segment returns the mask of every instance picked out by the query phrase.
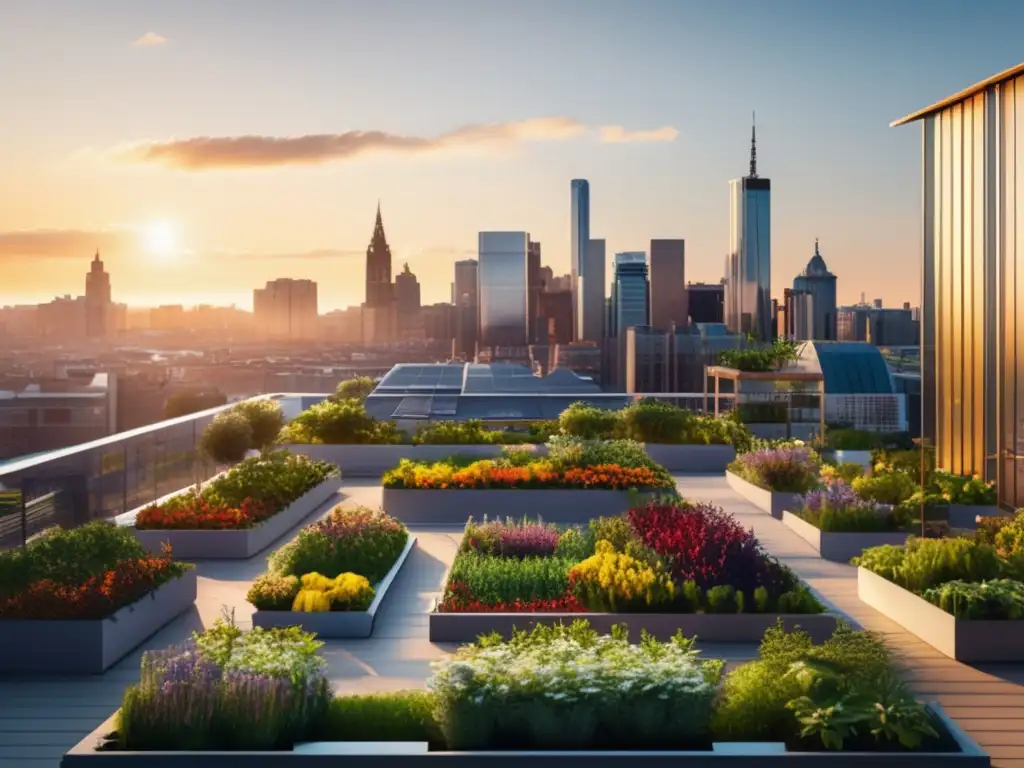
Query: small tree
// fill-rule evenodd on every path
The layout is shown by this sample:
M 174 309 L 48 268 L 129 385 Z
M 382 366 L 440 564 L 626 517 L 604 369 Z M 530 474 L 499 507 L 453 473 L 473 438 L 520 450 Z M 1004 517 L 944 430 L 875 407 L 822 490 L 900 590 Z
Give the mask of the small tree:
M 619 413 L 625 437 L 639 442 L 672 444 L 683 442 L 687 435 L 687 430 L 694 417 L 689 412 L 670 404 L 659 402 L 653 399 L 645 398 L 631 404 Z
M 361 402 L 366 400 L 366 399 L 376 386 L 374 381 L 369 377 L 363 376 L 349 379 L 340 383 L 337 387 L 333 399 L 340 400 L 355 399 Z
M 619 417 L 616 412 L 606 410 L 581 402 L 577 402 L 570 405 L 559 417 L 559 425 L 562 433 L 586 439 L 609 439 L 614 437 L 616 430 L 619 425 Z
M 200 450 L 219 464 L 229 464 L 241 461 L 253 444 L 253 430 L 246 417 L 233 409 L 217 415 L 204 431 L 200 441 Z
M 226 404 L 227 400 L 226 396 L 217 390 L 205 391 L 190 389 L 176 392 L 170 395 L 164 406 L 164 418 L 169 419 L 176 418 Z
M 241 414 L 248 422 L 252 431 L 251 446 L 262 451 L 273 445 L 285 424 L 285 420 L 281 407 L 276 401 L 265 399 L 242 402 L 233 407 L 232 411 Z

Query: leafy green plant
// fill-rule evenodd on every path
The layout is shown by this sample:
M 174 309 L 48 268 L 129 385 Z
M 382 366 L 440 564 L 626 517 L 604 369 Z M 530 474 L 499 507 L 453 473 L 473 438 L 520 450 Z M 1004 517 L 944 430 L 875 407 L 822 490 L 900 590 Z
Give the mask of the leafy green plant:
M 580 402 L 572 403 L 559 417 L 559 424 L 562 434 L 591 440 L 600 440 L 614 438 L 619 428 L 619 417 L 618 413 Z
M 375 388 L 377 384 L 369 377 L 363 376 L 346 380 L 339 383 L 332 398 L 338 401 L 355 400 L 361 402 L 365 401 Z
M 748 372 L 767 372 L 779 370 L 787 364 L 798 360 L 804 343 L 780 338 L 767 345 L 753 345 L 745 348 L 725 350 L 719 353 L 718 363 L 722 366 Z
M 997 499 L 995 483 L 983 480 L 979 474 L 968 478 L 942 471 L 936 469 L 931 476 L 931 482 L 939 493 L 948 503 L 977 506 L 992 506 L 996 504 Z
M 379 422 L 367 413 L 362 401 L 354 399 L 340 400 L 326 400 L 312 406 L 301 413 L 283 429 L 278 439 L 284 443 L 298 443 L 302 441 L 313 444 L 396 444 L 404 441 L 404 433 L 400 432 L 393 422 Z
M 483 423 L 478 420 L 468 420 L 466 421 L 442 421 L 423 426 L 418 429 L 412 440 L 413 444 L 454 445 L 487 445 L 492 444 L 509 445 L 528 444 L 538 441 L 528 433 L 484 429 Z
M 961 619 L 974 620 L 1024 620 L 1024 582 L 1006 579 L 995 579 L 990 581 L 975 583 L 959 580 L 945 582 L 936 587 L 924 591 L 922 597 L 943 610 Z
M 672 405 L 663 403 L 650 398 L 644 398 L 634 402 L 618 413 L 621 424 L 621 433 L 624 438 L 644 443 L 664 444 L 683 443 L 693 417 L 689 412 Z
M 463 585 L 473 598 L 483 603 L 513 603 L 518 600 L 525 602 L 536 600 L 553 600 L 565 596 L 569 585 L 569 570 L 575 563 L 559 557 L 530 557 L 522 559 L 512 559 L 481 554 L 475 551 L 459 552 L 454 561 L 449 576 L 448 583 Z
M 412 690 L 389 693 L 338 696 L 331 702 L 322 731 L 316 738 L 325 741 L 426 742 L 436 749 L 444 749 L 444 738 L 434 715 L 434 697 L 429 692 Z
M 854 559 L 854 564 L 871 571 L 917 594 L 951 581 L 979 582 L 997 578 L 1002 575 L 1004 566 L 992 546 L 965 537 L 938 539 L 910 537 L 905 547 L 886 546 L 866 549 L 860 557 Z
M 253 431 L 248 419 L 242 414 L 233 410 L 229 410 L 218 414 L 206 427 L 200 439 L 200 448 L 203 453 L 219 464 L 229 464 L 241 461 L 253 444 Z
M 905 502 L 917 491 L 919 487 L 912 477 L 905 473 L 897 471 L 881 471 L 869 476 L 861 476 L 854 479 L 851 484 L 853 489 L 861 498 L 881 504 L 898 505 Z
M 232 413 L 240 414 L 249 423 L 251 430 L 251 448 L 265 450 L 273 444 L 284 425 L 284 416 L 280 405 L 276 401 L 267 399 L 241 401 L 231 409 Z
M 261 575 L 255 579 L 247 594 L 247 600 L 259 610 L 268 611 L 286 611 L 290 610 L 299 591 L 300 583 L 297 576 L 271 572 Z

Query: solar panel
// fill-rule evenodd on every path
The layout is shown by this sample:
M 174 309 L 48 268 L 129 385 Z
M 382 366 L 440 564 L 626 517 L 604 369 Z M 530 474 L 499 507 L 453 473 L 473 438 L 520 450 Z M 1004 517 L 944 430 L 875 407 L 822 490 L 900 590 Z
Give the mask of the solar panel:
M 426 419 L 430 414 L 431 396 L 409 396 L 402 399 L 398 406 L 394 409 L 393 418 L 419 418 Z

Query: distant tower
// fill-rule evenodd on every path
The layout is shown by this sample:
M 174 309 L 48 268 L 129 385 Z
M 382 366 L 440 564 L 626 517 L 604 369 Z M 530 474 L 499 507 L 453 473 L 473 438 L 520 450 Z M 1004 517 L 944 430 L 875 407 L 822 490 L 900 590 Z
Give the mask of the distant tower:
M 837 305 L 837 276 L 830 272 L 819 251 L 819 245 L 816 237 L 814 253 L 803 272 L 793 280 L 793 292 L 812 295 L 811 334 L 808 338 L 815 340 L 835 340 L 836 336 L 835 328 Z
M 366 287 L 365 298 L 366 306 L 371 307 L 384 306 L 393 300 L 394 293 L 392 283 L 391 254 L 384 230 L 379 200 L 373 233 L 366 257 Z
M 109 274 L 104 270 L 104 265 L 97 250 L 86 277 L 85 297 L 86 313 L 86 335 L 91 338 L 101 338 L 107 335 L 107 319 L 110 313 L 111 305 L 111 291 Z

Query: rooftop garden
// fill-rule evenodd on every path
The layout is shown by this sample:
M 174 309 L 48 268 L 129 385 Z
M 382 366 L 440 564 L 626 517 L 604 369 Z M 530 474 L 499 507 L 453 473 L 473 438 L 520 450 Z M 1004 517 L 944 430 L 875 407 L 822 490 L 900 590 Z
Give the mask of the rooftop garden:
M 137 529 L 220 530 L 253 528 L 277 514 L 308 492 L 339 473 L 335 465 L 327 462 L 315 461 L 283 451 L 274 451 L 245 459 L 201 488 L 195 488 L 143 509 L 137 515 L 135 525 Z
M 656 501 L 631 509 L 626 515 L 594 519 L 588 527 L 559 527 L 523 520 L 468 522 L 437 611 L 443 613 L 542 612 L 681 613 L 820 613 L 825 609 L 791 571 L 766 554 L 751 531 L 742 528 L 730 515 L 711 505 L 671 500 Z
M 916 750 L 943 751 L 955 748 L 941 724 L 907 689 L 892 658 L 878 637 L 842 625 L 828 641 L 816 646 L 804 632 L 767 631 L 758 658 L 726 670 L 723 661 L 702 658 L 689 639 L 679 634 L 664 643 L 647 636 L 638 644 L 629 644 L 625 626 L 617 625 L 609 635 L 599 635 L 583 620 L 569 626 L 539 627 L 506 640 L 489 635 L 436 663 L 426 690 L 364 695 L 333 695 L 317 639 L 296 629 L 244 631 L 225 622 L 195 636 L 184 646 L 145 654 L 140 682 L 127 689 L 113 730 L 97 750 L 289 750 L 298 742 L 324 741 L 426 742 L 431 750 L 674 749 L 709 751 L 715 741 L 780 741 L 793 750 L 903 752 Z
M 53 528 L 31 541 L 24 547 L 0 553 L 0 619 L 57 620 L 87 620 L 108 618 L 122 608 L 135 603 L 161 586 L 183 575 L 193 566 L 174 562 L 168 550 L 159 555 L 148 555 L 129 529 L 102 522 L 93 522 L 72 530 Z
M 804 343 L 782 338 L 774 340 L 771 344 L 763 344 L 751 343 L 743 348 L 724 350 L 719 353 L 718 364 L 722 366 L 745 372 L 773 372 L 781 370 L 785 366 L 798 360 Z

